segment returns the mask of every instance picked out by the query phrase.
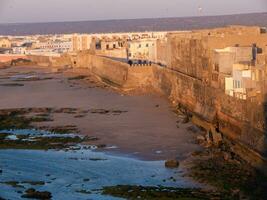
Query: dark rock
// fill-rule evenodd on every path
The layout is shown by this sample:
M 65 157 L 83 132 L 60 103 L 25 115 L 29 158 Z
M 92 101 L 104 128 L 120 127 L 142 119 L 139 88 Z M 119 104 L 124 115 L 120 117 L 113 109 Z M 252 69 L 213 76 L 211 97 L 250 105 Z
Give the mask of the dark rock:
M 44 191 L 42 192 L 34 190 L 36 189 L 30 188 L 24 192 L 27 193 L 21 196 L 23 198 L 39 199 L 44 200 L 48 200 L 52 198 L 52 196 L 50 192 Z
M 181 123 L 185 124 L 189 122 L 190 120 L 190 118 L 186 115 L 182 114 L 178 114 L 177 118 L 178 117 L 177 123 Z
M 106 161 L 108 159 L 102 158 L 89 158 L 90 161 Z
M 198 137 L 197 135 L 197 140 L 198 144 L 202 144 L 205 143 L 206 140 L 204 136 L 200 135 Z
M 43 181 L 25 181 L 21 182 L 23 184 L 27 184 L 35 186 L 36 185 L 45 185 L 45 182 Z
M 179 166 L 179 161 L 177 160 L 167 160 L 165 163 L 165 167 L 168 168 L 178 168 Z
M 225 152 L 224 151 L 223 156 L 224 160 L 227 161 L 231 159 L 231 155 L 229 153 Z
M 196 133 L 200 131 L 198 128 L 199 127 L 197 127 L 193 125 L 193 126 L 188 127 L 187 130 L 193 133 Z
M 189 123 L 190 120 L 188 116 L 186 116 L 182 121 L 182 123 L 187 124 L 185 123 Z
M 99 144 L 98 143 L 97 148 L 105 148 L 107 146 L 104 144 Z

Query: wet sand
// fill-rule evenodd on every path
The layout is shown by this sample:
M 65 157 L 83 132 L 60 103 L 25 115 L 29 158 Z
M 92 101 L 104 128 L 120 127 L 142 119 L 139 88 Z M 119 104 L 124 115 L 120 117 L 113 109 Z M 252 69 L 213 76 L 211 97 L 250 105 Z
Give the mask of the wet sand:
M 107 88 L 95 87 L 94 83 L 92 84 L 83 80 L 69 80 L 68 76 L 78 76 L 72 72 L 58 73 L 52 73 L 49 69 L 37 67 L 14 67 L 0 70 L 0 90 L 1 94 L 0 103 L 0 109 L 15 108 L 49 107 L 58 108 L 75 108 L 83 110 L 90 109 L 101 109 L 127 111 L 118 115 L 91 113 L 81 117 L 76 117 L 71 114 L 60 113 L 52 116 L 55 121 L 38 124 L 41 126 L 47 125 L 51 126 L 76 125 L 80 131 L 80 134 L 94 136 L 100 139 L 98 143 L 113 147 L 109 151 L 125 154 L 146 160 L 161 160 L 178 157 L 179 159 L 183 159 L 200 148 L 195 142 L 196 134 L 188 130 L 192 123 L 180 124 L 177 129 L 177 117 L 172 111 L 169 102 L 165 98 L 150 95 L 140 96 L 130 96 L 124 95 Z M 18 74 L 22 74 L 36 75 L 47 79 L 35 81 L 13 81 Z M 18 83 L 24 85 L 7 85 L 11 83 Z

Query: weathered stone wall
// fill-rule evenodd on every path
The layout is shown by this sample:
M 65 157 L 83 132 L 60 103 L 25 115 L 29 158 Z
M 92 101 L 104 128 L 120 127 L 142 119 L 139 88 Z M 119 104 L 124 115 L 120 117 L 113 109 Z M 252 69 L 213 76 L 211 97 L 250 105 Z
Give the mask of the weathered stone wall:
M 91 71 L 95 74 L 102 78 L 105 81 L 110 82 L 113 84 L 121 86 L 126 83 L 127 79 L 128 69 L 128 64 L 119 62 L 114 60 L 103 57 L 94 56 L 92 59 Z
M 127 53 L 126 48 L 120 48 L 120 49 L 104 50 L 96 50 L 96 54 L 102 56 L 112 57 L 117 58 L 125 58 L 123 59 L 127 58 Z
M 122 87 L 124 83 L 125 84 L 127 80 L 128 68 L 128 64 L 124 63 L 105 57 L 94 55 L 89 52 L 81 52 L 71 57 L 72 62 L 72 66 L 75 68 L 85 68 L 89 69 L 92 73 L 98 76 L 104 81 L 109 83 L 115 86 L 119 86 Z
M 167 46 L 169 54 L 168 58 L 167 67 L 174 70 L 188 75 L 199 79 L 202 79 L 203 75 L 203 70 L 208 69 L 208 58 L 205 51 L 203 43 L 201 39 L 196 37 L 190 38 L 183 37 L 184 35 L 179 36 L 175 35 L 169 35 L 168 40 L 168 46 Z
M 215 97 L 213 88 L 207 87 L 203 84 L 203 82 L 197 79 L 187 75 L 171 70 L 164 68 L 158 67 L 154 67 L 153 70 L 154 79 L 156 80 L 154 86 L 160 88 L 162 92 L 176 104 L 180 103 L 189 110 L 197 114 L 202 118 L 209 122 L 212 122 L 215 116 Z
M 163 65 L 167 65 L 167 41 L 163 40 L 157 40 L 156 45 L 156 62 L 159 63 Z
M 59 57 L 37 56 L 29 56 L 28 58 L 40 66 L 61 67 L 70 66 L 68 67 L 88 69 L 92 73 L 100 77 L 104 81 L 108 82 L 108 83 L 113 85 L 122 87 L 126 83 L 128 74 L 128 64 L 124 63 L 104 57 L 98 56 L 92 54 L 88 51 L 83 51 L 85 52 L 80 52 L 76 54 L 66 54 Z
M 23 59 L 26 59 L 26 56 L 25 55 L 21 55 L 7 54 L 0 54 L 0 63 L 11 62 L 12 60 L 21 59 L 19 58 Z
M 51 63 L 51 66 L 54 67 L 60 67 L 67 66 L 71 66 L 71 57 L 69 55 L 65 54 L 59 57 L 52 57 L 49 59 Z
M 125 88 L 123 89 L 135 89 L 133 90 L 142 89 L 147 89 L 148 87 L 151 88 L 155 80 L 154 79 L 152 69 L 153 71 L 153 66 L 137 66 L 133 67 L 128 67 L 128 72 L 127 81 L 123 87 Z
M 224 94 L 220 94 L 219 103 L 220 107 L 217 109 L 219 125 L 221 131 L 225 133 L 228 136 L 236 140 L 263 155 L 266 156 L 266 146 L 265 121 L 265 116 L 264 105 L 259 101 L 251 100 L 253 99 L 241 100 L 237 99 Z
M 210 131 L 216 130 L 221 133 L 230 140 L 234 141 L 233 146 L 236 151 L 245 159 L 252 164 L 257 167 L 267 166 L 267 161 L 263 158 L 266 156 L 267 146 L 265 130 L 265 120 L 266 116 L 263 105 L 259 101 L 241 100 L 228 96 L 219 90 L 208 86 L 203 82 L 197 79 L 178 72 L 163 68 L 157 67 L 153 67 L 153 80 L 155 81 L 153 86 L 160 89 L 174 104 L 179 105 L 186 109 L 191 114 L 199 119 L 197 124 Z
M 52 60 L 52 58 L 48 56 L 40 56 L 32 55 L 28 55 L 27 58 L 33 62 L 40 66 L 51 66 Z

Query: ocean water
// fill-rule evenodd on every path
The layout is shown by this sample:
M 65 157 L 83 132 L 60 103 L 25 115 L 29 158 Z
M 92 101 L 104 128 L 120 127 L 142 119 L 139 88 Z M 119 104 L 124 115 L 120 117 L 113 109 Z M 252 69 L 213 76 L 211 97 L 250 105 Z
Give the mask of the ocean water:
M 182 177 L 180 170 L 173 170 L 165 168 L 163 161 L 143 161 L 125 156 L 116 156 L 100 152 L 95 152 L 90 150 L 58 151 L 51 150 L 47 151 L 27 150 L 0 150 L 0 168 L 4 171 L 0 175 L 0 197 L 7 199 L 21 199 L 21 193 L 28 188 L 34 188 L 40 191 L 48 191 L 52 193 L 53 199 L 62 200 L 68 199 L 72 200 L 85 199 L 119 199 L 108 196 L 103 196 L 99 190 L 104 186 L 111 186 L 120 184 L 131 185 L 156 186 L 189 187 L 197 187 L 192 182 Z M 34 186 L 27 184 L 21 184 L 26 188 L 15 188 L 4 183 L 8 181 L 16 181 L 20 182 L 27 181 L 44 181 L 46 185 Z M 83 194 L 76 191 L 83 190 L 93 192 L 90 194 Z M 169 177 L 173 177 L 177 180 L 175 182 Z M 89 181 L 84 181 L 84 179 L 89 179 Z

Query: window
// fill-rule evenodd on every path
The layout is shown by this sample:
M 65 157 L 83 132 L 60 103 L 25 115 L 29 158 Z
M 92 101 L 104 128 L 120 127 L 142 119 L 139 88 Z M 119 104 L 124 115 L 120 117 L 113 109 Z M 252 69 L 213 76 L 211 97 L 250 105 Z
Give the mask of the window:
M 218 79 L 218 74 L 212 74 L 212 81 L 216 81 L 217 83 Z
M 241 81 L 237 80 L 234 80 L 234 88 L 241 88 L 242 86 Z
M 238 88 L 241 88 L 242 87 L 241 82 L 242 81 L 238 81 Z
M 147 42 L 146 47 L 149 47 L 149 44 Z
M 218 72 L 219 72 L 219 64 L 217 62 L 214 67 L 214 70 Z

